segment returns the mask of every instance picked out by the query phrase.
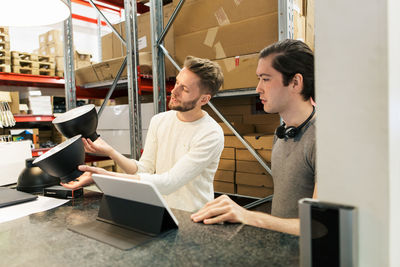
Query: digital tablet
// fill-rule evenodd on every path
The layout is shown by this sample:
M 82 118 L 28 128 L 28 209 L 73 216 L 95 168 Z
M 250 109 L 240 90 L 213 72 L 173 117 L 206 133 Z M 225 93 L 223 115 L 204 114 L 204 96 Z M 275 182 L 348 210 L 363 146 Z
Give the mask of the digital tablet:
M 37 197 L 38 196 L 27 193 L 8 188 L 0 187 L 0 208 L 12 205 L 26 202 L 31 201 L 37 199 Z
M 176 225 L 178 225 L 178 221 L 157 189 L 153 184 L 149 182 L 143 181 L 106 175 L 94 174 L 93 173 L 92 177 L 98 187 L 102 190 L 104 194 L 115 197 L 147 204 L 164 208 L 166 209 L 171 217 L 174 221 Z

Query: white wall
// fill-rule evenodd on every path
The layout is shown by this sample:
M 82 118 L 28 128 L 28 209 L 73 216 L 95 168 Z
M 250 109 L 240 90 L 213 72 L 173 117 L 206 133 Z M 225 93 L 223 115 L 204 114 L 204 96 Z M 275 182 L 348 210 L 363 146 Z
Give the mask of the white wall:
M 400 85 L 398 79 L 400 72 L 400 20 L 399 15 L 400 5 L 400 1 L 396 0 L 389 0 L 388 2 L 389 44 L 389 123 L 390 131 L 389 135 L 390 179 L 390 229 L 389 227 L 390 233 L 390 262 L 391 266 L 400 266 L 400 196 L 400 148 Z
M 393 49 L 400 49 L 398 37 L 393 41 L 388 34 L 388 3 L 398 6 L 391 11 L 390 22 L 393 28 L 391 34 L 394 34 L 400 24 L 399 16 L 393 13 L 399 10 L 397 0 L 372 0 L 368 1 L 358 0 L 338 0 L 334 1 L 316 1 L 315 20 L 316 42 L 316 100 L 318 104 L 317 148 L 318 196 L 321 200 L 357 206 L 359 213 L 359 266 L 400 266 L 399 254 L 394 247 L 400 240 L 395 224 L 399 225 L 399 202 L 400 188 L 398 184 L 400 169 L 399 138 L 399 116 L 400 96 L 394 75 L 400 73 L 399 63 L 400 59 L 399 52 Z
M 37 27 L 10 27 L 10 47 L 12 51 L 26 52 L 30 53 L 39 47 L 39 35 L 53 29 L 63 30 L 63 22 L 61 22 L 56 24 Z M 77 50 L 83 53 L 89 53 L 93 55 L 92 60 L 99 63 L 98 36 L 96 24 L 73 19 L 73 33 L 74 45 Z M 93 8 L 84 6 L 78 4 L 72 3 L 72 13 L 92 18 L 97 18 L 97 14 Z M 119 22 L 125 17 L 120 18 L 119 15 L 109 12 L 103 11 L 109 21 L 114 24 Z M 102 36 L 112 31 L 106 26 L 102 26 Z

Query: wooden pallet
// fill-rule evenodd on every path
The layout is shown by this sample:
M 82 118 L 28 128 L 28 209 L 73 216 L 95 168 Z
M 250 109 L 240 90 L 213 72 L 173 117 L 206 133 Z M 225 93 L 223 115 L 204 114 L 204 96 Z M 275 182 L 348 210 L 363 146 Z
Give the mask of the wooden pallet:
M 10 59 L 11 54 L 9 50 L 0 50 L 0 57 L 9 57 Z
M 20 67 L 25 68 L 39 68 L 39 62 L 27 60 L 23 60 L 14 58 L 12 58 L 12 66 Z
M 43 62 L 54 63 L 55 62 L 55 58 L 54 56 L 50 56 L 38 55 L 38 60 L 39 62 Z
M 0 67 L 0 72 L 11 72 L 11 66 L 9 65 L 1 64 Z
M 47 62 L 38 62 L 39 68 L 39 69 L 54 70 L 55 70 L 55 63 Z
M 37 68 L 33 68 L 17 66 L 12 66 L 12 71 L 13 73 L 26 74 L 39 75 L 39 69 Z
M 55 76 L 60 77 L 64 77 L 64 71 L 56 71 Z
M 9 39 L 9 35 L 3 34 L 0 33 L 0 42 L 9 42 L 10 40 Z
M 8 35 L 9 33 L 9 28 L 4 26 L 0 26 L 0 32 L 1 34 L 5 34 Z
M 0 42 L 0 50 L 10 50 L 10 43 L 8 42 Z
M 25 52 L 11 51 L 11 55 L 13 59 L 24 60 L 29 61 L 33 61 L 38 62 L 38 56 L 37 54 L 27 53 Z
M 11 61 L 10 57 L 4 57 L 0 56 L 0 65 L 10 65 Z
M 39 75 L 51 76 L 55 76 L 55 70 L 53 69 L 49 70 L 51 69 L 39 69 Z

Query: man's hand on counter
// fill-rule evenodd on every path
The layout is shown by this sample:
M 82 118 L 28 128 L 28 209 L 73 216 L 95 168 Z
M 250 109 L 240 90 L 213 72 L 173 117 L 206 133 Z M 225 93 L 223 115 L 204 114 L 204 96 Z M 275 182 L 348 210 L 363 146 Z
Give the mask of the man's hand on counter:
M 223 195 L 209 202 L 202 208 L 197 212 L 191 215 L 191 219 L 195 222 L 202 222 L 205 224 L 212 224 L 224 222 L 239 223 L 246 223 L 245 221 L 247 210 L 237 204 L 226 195 Z

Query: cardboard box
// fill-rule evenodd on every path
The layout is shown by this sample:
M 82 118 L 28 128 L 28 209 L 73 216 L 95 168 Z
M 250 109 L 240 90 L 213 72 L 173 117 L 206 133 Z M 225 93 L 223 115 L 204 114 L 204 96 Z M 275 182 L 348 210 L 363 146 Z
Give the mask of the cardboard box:
M 255 125 L 248 124 L 244 124 L 233 122 L 231 124 L 239 134 L 243 135 L 249 133 L 253 133 L 255 129 L 254 126 Z M 234 135 L 233 133 L 228 127 L 225 123 L 221 122 L 219 124 L 223 130 L 225 136 L 226 135 Z
M 226 170 L 235 171 L 235 160 L 227 159 L 220 159 L 218 167 L 219 170 Z
M 257 53 L 266 46 L 275 42 L 278 40 L 278 13 L 272 13 L 263 16 L 255 17 L 235 23 L 230 24 L 208 29 L 179 36 L 175 36 L 175 49 L 177 62 L 181 65 L 187 55 L 192 55 L 198 57 L 212 59 L 219 59 L 254 53 Z M 264 24 L 264 28 L 259 26 Z
M 307 0 L 306 9 L 307 9 L 306 20 L 306 44 L 313 50 L 314 50 L 315 44 L 315 38 L 314 27 L 315 19 L 314 15 L 315 1 L 313 0 Z
M 260 174 L 268 174 L 267 170 L 263 168 L 261 164 L 257 161 L 248 161 L 236 160 L 236 171 L 239 172 L 247 173 Z M 270 168 L 270 163 L 267 162 L 267 164 Z
M 91 65 L 91 61 L 92 55 L 87 53 L 84 53 L 76 51 L 74 53 L 75 69 L 76 69 L 87 66 Z
M 216 107 L 221 114 L 224 115 L 240 115 L 251 114 L 253 109 L 255 109 L 256 108 L 251 105 L 240 105 L 232 106 L 234 105 L 226 106 L 218 105 Z
M 152 49 L 151 44 L 150 15 L 150 11 L 137 17 L 138 43 L 138 50 L 141 52 L 149 52 L 151 56 Z M 126 55 L 126 47 L 122 44 L 120 40 L 114 33 L 111 33 L 102 37 L 102 61 L 107 60 L 111 58 L 116 58 L 121 57 Z M 170 55 L 174 58 L 175 53 L 174 42 L 174 26 L 172 25 L 164 39 L 164 46 L 168 51 Z M 165 69 L 166 77 L 174 77 L 177 75 L 177 71 L 170 61 L 165 57 Z M 164 25 L 167 23 L 173 11 L 172 3 L 163 6 L 164 21 Z M 117 24 L 113 25 L 125 40 L 126 38 L 125 27 L 125 21 Z M 143 63 L 139 57 L 139 64 L 143 66 Z
M 273 188 L 261 187 L 252 186 L 246 185 L 237 185 L 237 194 L 241 195 L 257 197 L 261 198 L 269 196 L 273 194 Z
M 224 75 L 224 82 L 222 88 L 219 90 L 229 90 L 243 88 L 253 88 L 257 86 L 258 80 L 256 75 L 256 71 L 258 63 L 259 54 L 256 50 L 257 53 L 247 55 L 230 57 L 221 59 L 216 61 L 221 67 L 222 71 Z M 260 51 L 263 47 L 259 47 Z
M 175 31 L 175 35 L 183 35 L 191 32 L 195 32 L 219 26 L 242 21 L 251 18 L 274 12 L 278 12 L 278 2 L 274 0 L 245 0 L 247 1 L 239 0 L 186 0 L 174 22 Z M 173 0 L 174 7 L 178 4 L 180 0 Z
M 234 136 L 224 136 L 224 145 L 225 147 L 240 148 L 245 148 L 245 147 L 242 143 L 237 137 L 233 135 Z
M 218 97 L 212 98 L 212 101 L 211 101 L 214 105 L 215 106 L 219 107 L 220 106 L 228 106 L 247 105 L 253 105 L 255 104 L 258 97 L 259 96 L 235 96 L 233 97 Z
M 244 136 L 244 139 L 249 142 L 250 145 L 255 149 L 262 149 L 271 150 L 273 145 L 274 137 L 274 135 L 261 135 L 257 133 L 253 133 L 255 134 L 248 134 Z
M 214 180 L 227 182 L 234 183 L 235 183 L 235 173 L 234 171 L 224 170 L 217 170 L 214 177 Z
M 278 123 L 274 123 L 272 124 L 255 124 L 255 131 L 256 133 L 265 134 L 274 134 L 276 129 L 279 125 Z
M 105 61 L 113 58 L 113 47 L 112 49 L 113 42 L 112 44 L 113 37 L 113 33 L 109 33 L 109 34 L 102 36 L 101 40 L 102 42 L 102 61 Z
M 304 42 L 305 42 L 306 36 L 306 18 L 297 12 L 297 11 L 293 11 L 293 19 L 294 35 L 294 39 L 303 41 Z
M 236 154 L 236 158 L 237 160 L 248 161 L 254 161 L 258 162 L 255 157 L 251 154 L 249 150 L 245 149 L 235 149 Z M 272 150 L 261 150 L 259 149 L 255 151 L 267 162 L 271 162 L 271 158 Z
M 46 54 L 44 55 L 53 56 L 63 56 L 64 54 L 64 48 L 62 43 L 48 43 L 46 46 Z
M 55 62 L 56 70 L 59 71 L 64 71 L 64 57 L 62 56 L 56 56 L 55 58 Z M 76 66 L 75 67 L 76 69 Z
M 217 192 L 227 193 L 234 194 L 235 192 L 235 184 L 233 183 L 224 182 L 220 181 L 215 181 L 213 182 L 214 186 L 214 191 Z
M 273 180 L 270 174 L 257 174 L 247 173 L 237 172 L 235 173 L 236 179 L 236 184 L 246 185 L 257 186 L 262 186 L 270 188 L 273 188 Z
M 253 125 L 260 124 L 270 124 L 275 126 L 273 127 L 278 127 L 280 124 L 280 118 L 279 114 L 269 114 L 265 113 L 267 114 L 260 114 L 244 115 L 244 121 L 248 124 L 255 124 Z
M 233 159 L 234 161 L 235 157 L 235 148 L 228 147 L 224 147 L 224 148 L 220 157 L 222 159 Z
M 61 36 L 61 31 L 57 29 L 55 29 L 48 31 L 46 34 L 46 40 L 47 44 L 54 43 L 62 43 L 63 41 L 62 34 Z

